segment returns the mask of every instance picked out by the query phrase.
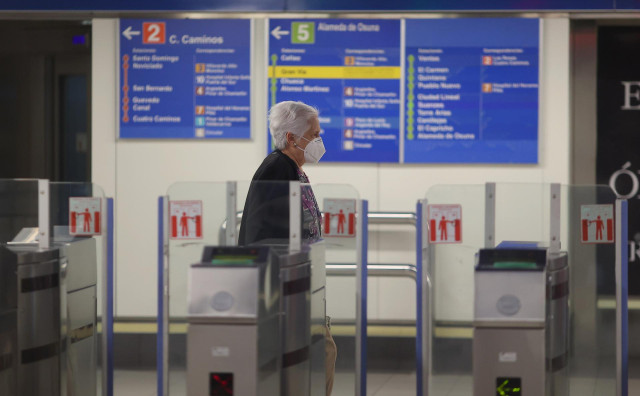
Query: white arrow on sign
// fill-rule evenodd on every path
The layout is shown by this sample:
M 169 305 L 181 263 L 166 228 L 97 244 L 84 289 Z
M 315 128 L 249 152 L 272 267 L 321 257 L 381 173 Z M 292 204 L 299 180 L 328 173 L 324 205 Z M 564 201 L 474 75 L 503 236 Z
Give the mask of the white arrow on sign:
M 280 40 L 283 35 L 287 35 L 291 32 L 283 30 L 280 30 L 281 28 L 282 27 L 278 26 L 276 28 L 272 30 L 271 34 L 277 39 Z
M 139 31 L 134 31 L 132 30 L 132 26 L 130 26 L 122 32 L 123 36 L 124 36 L 129 40 L 133 39 L 132 38 L 132 36 L 139 35 L 142 33 Z

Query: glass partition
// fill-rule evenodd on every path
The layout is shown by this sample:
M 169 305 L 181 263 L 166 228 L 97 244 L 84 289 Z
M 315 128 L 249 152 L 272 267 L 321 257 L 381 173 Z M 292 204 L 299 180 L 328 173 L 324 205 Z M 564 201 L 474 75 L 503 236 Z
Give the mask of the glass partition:
M 472 357 L 475 292 L 474 271 L 478 250 L 485 247 L 485 219 L 487 199 L 495 199 L 495 244 L 505 241 L 537 242 L 545 246 L 550 246 L 552 221 L 559 220 L 561 250 L 568 253 L 570 284 L 569 370 L 571 395 L 581 395 L 595 387 L 600 395 L 615 395 L 615 336 L 615 311 L 614 286 L 615 245 L 611 243 L 586 243 L 583 236 L 585 205 L 615 205 L 615 196 L 608 186 L 561 186 L 560 191 L 560 219 L 555 218 L 551 211 L 552 190 L 550 184 L 495 184 L 495 195 L 489 196 L 485 185 L 438 185 L 429 189 L 426 196 L 429 205 L 461 205 L 461 242 L 431 245 L 427 268 L 432 281 L 430 318 L 433 328 L 431 343 L 431 368 L 430 395 L 473 395 L 473 370 Z M 429 232 L 441 232 L 436 222 L 430 224 Z
M 102 315 L 103 275 L 101 270 L 107 264 L 103 262 L 105 256 L 104 249 L 108 231 L 107 216 L 106 212 L 107 208 L 106 198 L 102 187 L 92 183 L 70 182 L 50 182 L 50 218 L 49 222 L 51 227 L 52 243 L 62 244 L 85 238 L 95 238 L 98 293 L 98 317 Z
M 610 396 L 616 395 L 616 328 L 615 243 L 585 243 L 583 229 L 585 221 L 593 222 L 597 219 L 595 215 L 591 215 L 592 219 L 585 218 L 585 211 L 588 205 L 613 205 L 615 214 L 615 193 L 607 186 L 563 186 L 562 193 L 565 198 L 568 208 L 562 218 L 568 222 L 566 243 L 562 247 L 568 251 L 570 274 L 570 297 L 571 311 L 570 334 L 570 390 L 572 396 L 578 396 L 593 391 L 595 395 Z M 606 222 L 603 226 L 603 240 L 607 239 L 608 230 Z M 590 233 L 599 224 L 587 224 Z M 623 246 L 627 246 L 627 241 L 622 241 Z
M 5 243 L 11 241 L 23 228 L 30 227 L 38 227 L 38 180 L 0 180 L 0 243 Z
M 219 246 L 233 244 L 245 245 L 262 242 L 267 243 L 289 244 L 290 182 L 181 182 L 172 185 L 167 192 L 168 271 L 169 297 L 168 301 L 169 333 L 168 345 L 169 391 L 171 395 L 186 395 L 186 352 L 188 272 L 190 266 L 201 261 L 203 247 L 211 245 Z M 342 185 L 316 185 L 300 184 L 301 228 L 298 233 L 306 241 L 323 238 L 326 249 L 327 264 L 335 264 L 347 269 L 347 273 L 327 277 L 327 314 L 333 317 L 333 333 L 339 349 L 334 395 L 352 394 L 355 386 L 355 369 L 353 348 L 355 337 L 355 279 L 356 247 L 355 228 L 357 214 L 355 210 L 359 195 L 353 187 Z M 313 208 L 312 201 L 314 197 L 322 213 L 319 224 L 315 224 L 310 212 Z M 323 334 L 316 330 L 314 339 Z M 326 216 L 333 209 L 335 217 Z
M 323 236 L 326 247 L 327 280 L 326 287 L 326 307 L 327 315 L 331 317 L 332 327 L 331 332 L 337 347 L 337 357 L 333 391 L 332 395 L 339 396 L 354 395 L 356 378 L 355 374 L 356 302 L 356 280 L 355 271 L 357 259 L 356 238 L 355 232 L 350 232 L 350 226 L 357 230 L 356 223 L 359 218 L 359 214 L 355 212 L 355 206 L 360 197 L 358 192 L 352 185 L 338 184 L 314 184 L 312 187 L 320 209 L 323 213 Z M 356 213 L 350 219 L 349 213 Z

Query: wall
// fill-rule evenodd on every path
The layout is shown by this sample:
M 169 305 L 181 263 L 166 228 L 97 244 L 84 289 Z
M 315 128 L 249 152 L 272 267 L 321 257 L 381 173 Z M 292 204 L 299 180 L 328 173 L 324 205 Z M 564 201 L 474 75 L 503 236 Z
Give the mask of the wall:
M 156 316 L 157 254 L 157 197 L 166 193 L 168 187 L 175 181 L 210 181 L 249 180 L 266 153 L 266 121 L 261 110 L 266 108 L 265 58 L 263 20 L 256 20 L 252 89 L 252 114 L 253 141 L 142 141 L 117 139 L 117 19 L 93 19 L 92 180 L 103 187 L 107 195 L 116 197 L 116 283 L 116 314 L 121 317 L 142 316 Z M 570 181 L 569 18 L 545 18 L 542 29 L 541 58 L 539 164 L 531 166 L 517 165 L 448 165 L 338 164 L 324 163 L 304 167 L 313 183 L 351 183 L 369 203 L 372 211 L 414 211 L 416 200 L 423 197 L 430 186 L 438 184 L 478 184 L 486 181 L 543 183 L 556 182 L 566 184 Z M 414 298 L 415 288 L 410 280 L 378 280 L 370 281 L 369 311 L 372 318 L 389 319 L 410 319 L 414 317 Z M 397 226 L 380 228 L 371 235 L 370 262 L 414 263 L 415 242 L 411 228 Z M 354 295 L 333 278 L 329 283 L 329 314 L 346 317 L 352 314 L 343 309 L 344 299 Z

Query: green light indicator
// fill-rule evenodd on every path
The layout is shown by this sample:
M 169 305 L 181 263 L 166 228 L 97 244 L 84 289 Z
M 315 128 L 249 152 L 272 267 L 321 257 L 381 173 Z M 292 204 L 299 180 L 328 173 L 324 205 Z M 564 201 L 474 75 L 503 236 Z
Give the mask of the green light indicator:
M 506 378 L 504 377 L 498 377 L 496 381 L 496 396 L 522 396 L 521 389 L 521 378 L 517 377 Z
M 537 269 L 538 265 L 534 262 L 516 261 L 497 261 L 493 263 L 493 268 L 506 269 Z

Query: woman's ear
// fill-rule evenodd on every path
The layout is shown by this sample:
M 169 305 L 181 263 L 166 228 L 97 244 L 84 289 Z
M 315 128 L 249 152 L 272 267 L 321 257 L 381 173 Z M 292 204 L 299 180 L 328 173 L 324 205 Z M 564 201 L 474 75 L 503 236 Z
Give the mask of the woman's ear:
M 286 132 L 286 139 L 287 145 L 292 144 L 295 142 L 293 134 L 290 132 Z

